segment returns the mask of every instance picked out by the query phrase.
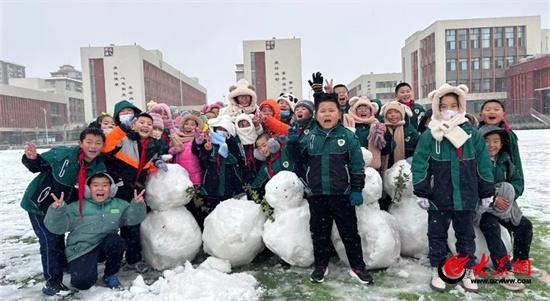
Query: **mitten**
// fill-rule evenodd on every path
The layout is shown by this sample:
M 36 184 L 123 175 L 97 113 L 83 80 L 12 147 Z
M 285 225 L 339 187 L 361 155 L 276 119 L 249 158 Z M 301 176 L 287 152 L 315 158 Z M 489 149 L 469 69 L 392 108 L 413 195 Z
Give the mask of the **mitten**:
M 277 153 L 280 149 L 280 146 L 278 141 L 273 138 L 270 138 L 267 142 L 267 146 L 270 153 L 273 154 Z
M 493 204 L 494 200 L 494 198 L 492 197 L 486 197 L 488 198 L 483 198 L 481 201 L 481 206 L 484 208 L 488 208 Z
M 353 206 L 359 206 L 363 204 L 363 200 L 362 193 L 357 191 L 352 191 L 350 195 L 350 200 Z

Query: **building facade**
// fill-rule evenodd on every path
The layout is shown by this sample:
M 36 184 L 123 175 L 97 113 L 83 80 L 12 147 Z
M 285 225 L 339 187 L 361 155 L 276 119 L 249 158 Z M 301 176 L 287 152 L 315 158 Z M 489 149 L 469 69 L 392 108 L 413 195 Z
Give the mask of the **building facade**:
M 181 109 L 199 108 L 206 103 L 206 88 L 200 85 L 197 78 L 189 77 L 163 61 L 162 53 L 157 50 L 146 50 L 139 45 L 123 46 L 112 46 L 103 47 L 84 47 L 80 49 L 81 57 L 85 112 L 86 120 L 91 120 L 103 112 L 113 113 L 114 105 L 121 100 L 126 99 L 142 109 L 146 109 L 146 103 L 151 100 L 177 106 Z
M 0 83 L 5 84 L 9 84 L 9 80 L 13 78 L 25 78 L 25 68 L 24 66 L 0 60 Z
M 483 102 L 488 99 L 506 100 L 506 83 L 505 70 L 521 59 L 541 52 L 541 23 L 540 16 L 527 16 L 525 17 L 510 17 L 436 21 L 425 29 L 417 32 L 406 39 L 405 45 L 401 50 L 403 79 L 412 85 L 416 97 L 422 103 L 428 103 L 427 97 L 428 93 L 445 83 L 453 85 L 465 84 L 469 87 L 468 102 L 468 112 L 478 112 Z
M 370 99 L 379 99 L 385 102 L 390 101 L 395 99 L 395 88 L 398 83 L 402 81 L 402 73 L 383 73 L 377 74 L 371 73 L 369 74 L 364 74 L 360 76 L 347 85 L 350 97 L 357 96 L 366 96 Z
M 301 55 L 301 40 L 296 38 L 290 39 L 274 39 L 269 40 L 255 40 L 243 41 L 243 64 L 236 64 L 236 79 L 245 78 L 256 87 L 256 93 L 258 97 L 258 101 L 262 101 L 267 98 L 276 98 L 282 93 L 290 93 L 302 100 L 302 78 Z
M 506 104 L 506 111 L 510 114 L 531 114 L 531 108 L 543 114 L 550 114 L 550 54 L 540 55 L 540 56 L 527 59 L 517 64 L 506 70 L 507 85 L 506 83 L 508 98 Z

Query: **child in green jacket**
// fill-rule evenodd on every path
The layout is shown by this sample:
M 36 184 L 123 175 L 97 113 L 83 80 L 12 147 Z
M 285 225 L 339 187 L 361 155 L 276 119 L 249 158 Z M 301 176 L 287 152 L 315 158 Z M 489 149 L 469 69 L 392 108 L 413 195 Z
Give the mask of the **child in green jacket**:
M 275 139 L 270 137 L 266 132 L 257 137 L 256 142 L 256 148 L 254 151 L 254 157 L 263 163 L 262 164 L 258 171 L 254 180 L 251 184 L 251 188 L 258 190 L 263 194 L 263 190 L 267 181 L 280 171 L 284 170 L 293 171 L 294 165 L 292 160 L 285 145 L 283 145 Z
M 64 203 L 64 192 L 59 197 L 51 195 L 55 201 L 49 207 L 44 222 L 48 230 L 59 235 L 69 232 L 65 252 L 69 265 L 72 286 L 80 290 L 87 290 L 95 284 L 97 279 L 97 265 L 101 258 L 105 258 L 105 269 L 103 279 L 106 286 L 113 289 L 117 289 L 121 287 L 117 274 L 120 268 L 125 246 L 123 238 L 117 234 L 120 226 L 140 224 L 146 216 L 146 208 L 143 196 L 145 189 L 138 194 L 134 189 L 134 199 L 130 202 L 114 197 L 116 193 L 117 187 L 112 178 L 107 173 L 100 173 L 90 177 L 86 182 L 85 198 L 81 206 L 76 203 L 68 204 Z

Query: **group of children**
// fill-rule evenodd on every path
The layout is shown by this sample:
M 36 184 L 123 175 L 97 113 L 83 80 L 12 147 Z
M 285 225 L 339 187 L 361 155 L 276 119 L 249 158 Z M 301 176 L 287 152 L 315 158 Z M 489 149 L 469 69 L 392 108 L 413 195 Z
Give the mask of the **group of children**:
M 346 85 L 323 84 L 323 76 L 316 72 L 309 83 L 314 91 L 314 102 L 296 99 L 293 95 L 283 93 L 276 99 L 267 99 L 258 104 L 254 87 L 243 79 L 230 87 L 227 106 L 222 103 L 205 105 L 201 111 L 179 112 L 165 104 L 150 102 L 146 113 L 126 100 L 116 103 L 113 116 L 103 113 L 82 133 L 77 147 L 57 147 L 40 155 L 33 144 L 27 145 L 22 161 L 30 172 L 41 172 L 31 183 L 23 196 L 22 207 L 27 210 L 39 242 L 46 286 L 43 294 L 52 295 L 68 291 L 62 280 L 64 268 L 70 270 L 72 287 L 86 290 L 97 281 L 97 262 L 106 261 L 103 280 L 107 287 L 118 289 L 121 285 L 117 277 L 124 253 L 128 267 L 144 273 L 148 266 L 142 261 L 139 227 L 147 209 L 143 199 L 147 174 L 167 171 L 167 163 L 178 164 L 185 168 L 204 203 L 200 204 L 192 202 L 187 205 L 201 227 L 206 216 L 222 201 L 243 193 L 245 184 L 262 194 L 269 179 L 282 170 L 294 171 L 305 184 L 311 216 L 310 223 L 315 262 L 310 281 L 323 282 L 328 272 L 331 227 L 334 220 L 342 238 L 351 267 L 350 275 L 366 285 L 374 282 L 365 267 L 354 207 L 363 204 L 362 191 L 365 184 L 364 164 L 361 147 L 368 148 L 374 156 L 370 166 L 383 172 L 399 160 L 411 159 L 415 194 L 420 198 L 419 205 L 429 211 L 428 230 L 431 266 L 437 267 L 446 256 L 447 227 L 452 219 L 457 237 L 457 251 L 470 257 L 467 269 L 475 263 L 474 222 L 477 211 L 481 228 L 487 239 L 493 262 L 506 252 L 499 234 L 499 222 L 515 233 L 514 259 L 528 259 L 532 230 L 528 219 L 522 216 L 515 200 L 523 192 L 523 178 L 516 137 L 504 121 L 504 107 L 496 100 L 486 102 L 481 112 L 482 126 L 479 131 L 465 119 L 465 87 L 444 86 L 430 94 L 433 104 L 431 114 L 414 102 L 410 85 L 401 82 L 395 89 L 396 100 L 385 104 L 365 97 L 349 97 Z M 463 282 L 467 290 L 478 290 L 469 269 Z M 430 285 L 437 290 L 445 289 L 445 284 L 435 272 Z M 381 209 L 387 209 L 392 199 L 386 197 L 380 200 Z M 65 245 L 64 234 L 69 231 Z

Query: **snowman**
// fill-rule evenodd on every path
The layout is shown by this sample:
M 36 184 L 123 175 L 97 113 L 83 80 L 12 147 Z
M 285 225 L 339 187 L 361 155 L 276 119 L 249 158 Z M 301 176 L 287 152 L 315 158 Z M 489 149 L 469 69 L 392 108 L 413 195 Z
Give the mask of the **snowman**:
M 142 251 L 145 261 L 152 267 L 158 270 L 174 268 L 194 259 L 200 249 L 202 242 L 200 229 L 192 214 L 184 207 L 191 200 L 185 190 L 193 185 L 186 170 L 178 164 L 167 164 L 168 172 L 159 171 L 148 176 L 146 183 L 146 203 L 153 210 L 148 213 L 140 228 L 141 236 Z
M 380 176 L 377 171 L 368 166 L 372 158 L 372 154 L 367 150 L 362 148 L 365 165 L 365 186 L 362 192 L 364 201 L 363 205 L 356 207 L 358 230 L 361 240 L 364 259 L 367 269 L 374 269 L 387 268 L 398 261 L 400 252 L 401 246 L 397 221 L 389 213 L 380 210 L 378 200 L 382 195 L 382 181 Z M 343 244 L 336 227 L 333 223 L 332 234 L 332 240 L 339 257 L 346 265 L 350 265 Z
M 204 245 L 204 251 L 209 254 L 217 258 L 227 260 L 232 267 L 242 266 L 250 263 L 264 248 L 262 237 L 263 230 L 266 217 L 259 204 L 249 200 L 232 198 L 221 202 L 206 218 L 204 222 L 204 229 L 202 237 Z
M 389 209 L 389 213 L 396 218 L 398 224 L 401 241 L 401 255 L 404 256 L 418 258 L 426 258 L 429 250 L 427 232 L 428 222 L 428 213 L 417 205 L 417 198 L 413 192 L 412 176 L 410 164 L 405 160 L 401 160 L 396 163 L 384 173 L 384 190 L 392 199 L 392 204 Z
M 306 267 L 311 265 L 314 261 L 313 252 L 313 244 L 310 231 L 310 217 L 309 206 L 306 200 L 303 199 L 304 187 L 301 181 L 295 173 L 287 171 L 281 171 L 274 176 L 266 185 L 265 189 L 266 193 L 266 200 L 274 210 L 273 216 L 275 220 L 267 220 L 264 226 L 263 240 L 268 249 L 292 266 Z

